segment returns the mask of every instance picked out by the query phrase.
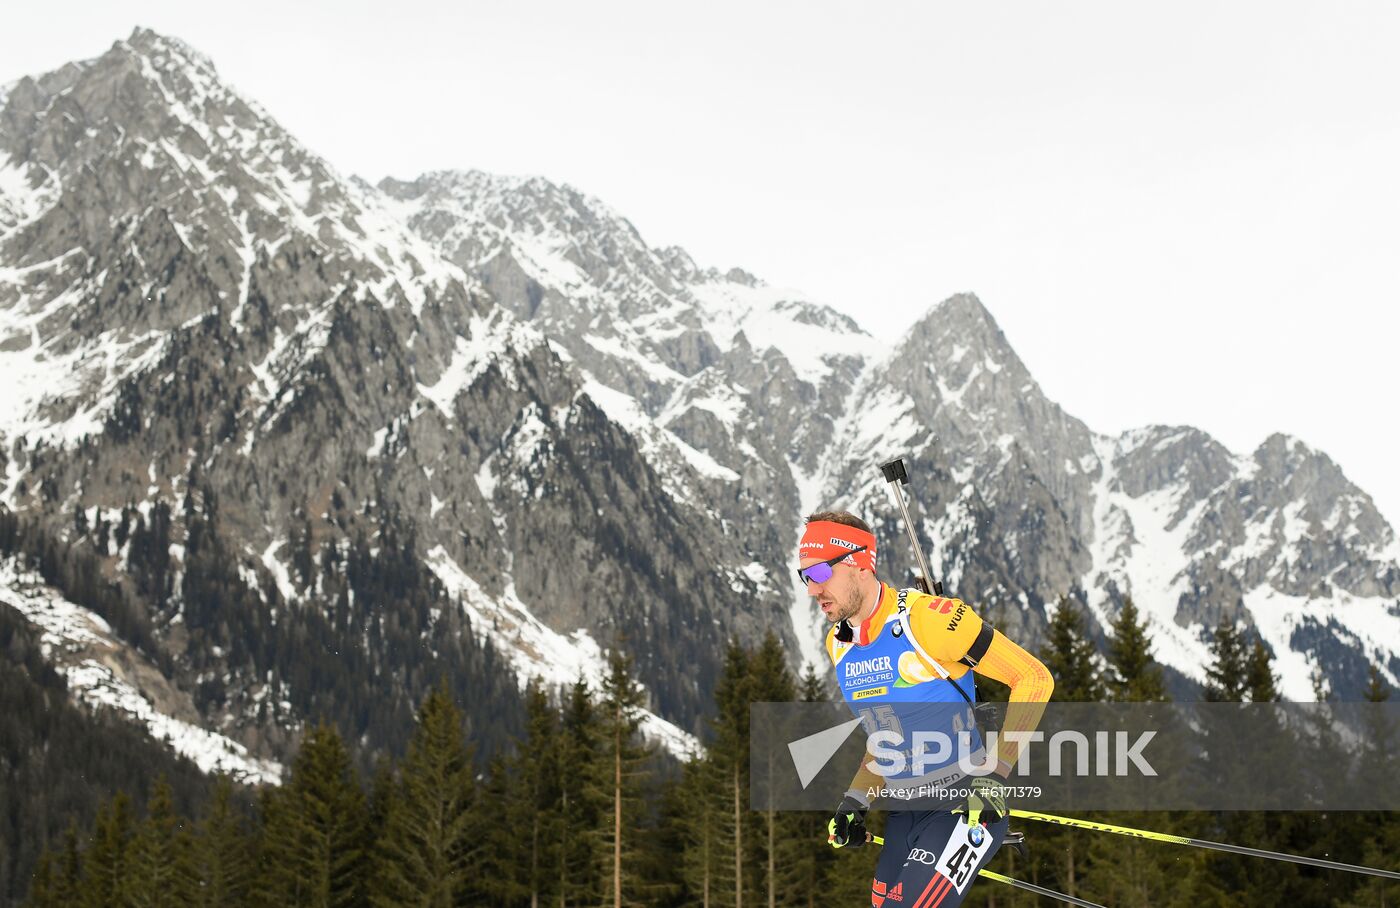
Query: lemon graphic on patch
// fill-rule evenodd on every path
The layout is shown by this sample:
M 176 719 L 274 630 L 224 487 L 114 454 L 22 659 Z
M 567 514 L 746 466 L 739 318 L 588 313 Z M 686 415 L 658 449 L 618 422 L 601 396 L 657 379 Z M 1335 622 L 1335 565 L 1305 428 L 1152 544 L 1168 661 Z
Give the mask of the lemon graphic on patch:
M 896 683 L 896 687 L 905 687 L 931 680 L 935 676 L 919 658 L 915 652 L 907 651 L 901 655 L 898 661 L 899 678 Z

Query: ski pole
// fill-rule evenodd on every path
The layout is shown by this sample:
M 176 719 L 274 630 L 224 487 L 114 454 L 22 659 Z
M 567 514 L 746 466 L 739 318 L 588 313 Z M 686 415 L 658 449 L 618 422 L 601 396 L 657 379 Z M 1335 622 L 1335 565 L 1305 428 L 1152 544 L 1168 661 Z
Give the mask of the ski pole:
M 1094 822 L 1016 809 L 1012 809 L 1011 816 L 1089 830 L 1141 838 L 1149 840 L 1238 854 L 1392 879 L 1400 879 L 1400 872 L 1391 871 L 1303 856 L 1292 855 L 1260 849 L 1102 823 Z
M 985 869 L 980 869 L 978 875 L 1047 897 L 1084 908 L 1105 908 L 1102 905 L 1031 884 Z M 881 846 L 885 845 L 882 837 L 867 833 L 868 841 Z
M 1046 897 L 1084 908 L 1105 908 L 1102 905 L 1019 880 L 988 870 L 979 870 L 979 875 L 991 879 Z
M 880 465 L 883 476 L 892 490 L 903 517 L 904 524 L 907 530 L 923 575 L 915 580 L 922 592 L 942 596 L 943 590 L 941 582 L 934 579 L 916 534 L 909 510 L 902 491 L 902 485 L 907 484 L 909 480 L 901 457 Z

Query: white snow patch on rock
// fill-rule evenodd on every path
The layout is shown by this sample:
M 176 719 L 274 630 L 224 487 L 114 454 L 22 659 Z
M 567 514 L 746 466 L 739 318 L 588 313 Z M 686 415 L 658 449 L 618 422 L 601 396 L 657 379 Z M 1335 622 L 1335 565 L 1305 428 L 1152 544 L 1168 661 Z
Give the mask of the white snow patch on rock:
M 583 390 L 604 412 L 608 417 L 635 437 L 649 458 L 659 453 L 664 457 L 678 455 L 701 476 L 729 482 L 737 481 L 740 477 L 736 472 L 720 464 L 710 455 L 691 446 L 672 433 L 658 426 L 636 399 L 590 378 L 585 380 Z M 652 463 L 666 463 L 653 458 Z M 687 493 L 683 497 L 688 500 L 692 497 Z
M 260 560 L 271 574 L 284 601 L 290 603 L 296 601 L 298 597 L 288 569 L 276 556 L 276 552 L 285 544 L 286 540 L 274 538 L 260 556 Z
M 1172 485 L 1135 498 L 1124 493 L 1114 474 L 1115 441 L 1099 435 L 1092 441 L 1103 471 L 1094 489 L 1094 537 L 1090 549 L 1093 561 L 1088 584 L 1090 604 L 1101 624 L 1108 621 L 1104 583 L 1111 579 L 1132 598 L 1151 629 L 1155 658 L 1200 681 L 1210 660 L 1208 648 L 1195 629 L 1178 625 L 1176 615 L 1180 595 L 1185 592 L 1191 559 L 1185 544 L 1206 503 L 1197 504 L 1182 520 L 1169 528 L 1183 490 Z
M 522 683 L 534 678 L 551 687 L 570 685 L 581 677 L 595 688 L 606 672 L 607 655 L 586 630 L 578 629 L 567 635 L 557 632 L 540 621 L 518 597 L 512 582 L 508 584 L 502 597 L 492 597 L 438 545 L 427 553 L 426 562 L 450 594 L 460 598 L 472 621 L 473 631 L 485 633 L 500 652 L 510 659 Z M 672 723 L 648 711 L 643 718 L 643 733 L 678 756 L 699 752 L 699 741 Z
M 107 622 L 89 610 L 68 601 L 33 572 L 19 566 L 13 558 L 0 559 L 0 603 L 15 609 L 40 631 L 40 642 L 46 657 L 65 678 L 72 700 L 92 708 L 110 708 L 145 726 L 151 735 L 196 763 L 206 773 L 223 772 L 250 784 L 279 784 L 283 768 L 274 761 L 253 757 L 244 746 L 219 734 L 160 712 L 149 697 L 133 684 L 122 664 L 127 660 L 115 658 L 119 651 L 133 652 L 130 647 L 117 639 Z

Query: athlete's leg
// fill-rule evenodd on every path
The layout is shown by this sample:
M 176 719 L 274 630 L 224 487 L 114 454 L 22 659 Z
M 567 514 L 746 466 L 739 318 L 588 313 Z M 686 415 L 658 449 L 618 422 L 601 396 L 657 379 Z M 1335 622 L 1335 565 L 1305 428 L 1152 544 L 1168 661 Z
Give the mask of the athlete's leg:
M 884 908 L 888 892 L 895 884 L 901 872 L 906 855 L 913 846 L 911 833 L 917 819 L 925 815 L 920 812 L 893 811 L 886 814 L 884 841 L 872 881 L 871 902 L 873 908 Z M 890 908 L 904 908 L 899 901 L 889 903 Z
M 907 846 L 897 877 L 886 882 L 883 908 L 954 908 L 962 902 L 980 870 L 998 850 L 1006 834 L 1009 823 L 1007 819 L 986 826 L 983 832 L 986 841 L 979 841 L 977 832 L 957 830 L 960 816 L 946 811 L 921 813 L 906 838 Z M 886 863 L 882 853 L 881 868 Z M 886 851 L 891 846 L 887 838 Z

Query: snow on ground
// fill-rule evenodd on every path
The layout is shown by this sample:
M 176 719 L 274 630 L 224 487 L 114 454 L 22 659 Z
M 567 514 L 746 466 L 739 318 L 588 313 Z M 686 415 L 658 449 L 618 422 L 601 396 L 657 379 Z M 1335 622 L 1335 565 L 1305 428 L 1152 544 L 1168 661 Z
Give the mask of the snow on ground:
M 1149 624 L 1156 659 L 1199 681 L 1212 658 L 1202 634 L 1212 628 L 1179 626 L 1176 619 L 1178 601 L 1187 588 L 1187 569 L 1200 557 L 1220 557 L 1220 566 L 1228 571 L 1253 558 L 1274 558 L 1281 546 L 1284 553 L 1295 550 L 1311 531 L 1303 517 L 1304 502 L 1292 502 L 1280 512 L 1266 512 L 1245 525 L 1245 539 L 1230 551 L 1191 555 L 1186 549 L 1187 539 L 1210 503 L 1205 497 L 1172 526 L 1185 487 L 1174 485 L 1133 497 L 1123 492 L 1114 474 L 1114 454 L 1145 442 L 1146 435 L 1127 433 L 1116 439 L 1095 435 L 1094 448 L 1103 470 L 1094 487 L 1094 537 L 1089 548 L 1094 563 L 1085 580 L 1090 606 L 1101 623 L 1109 622 L 1105 581 L 1112 578 L 1129 594 Z M 1382 597 L 1362 598 L 1336 587 L 1328 597 L 1303 597 L 1283 594 L 1266 583 L 1244 593 L 1243 601 L 1261 637 L 1273 650 L 1282 696 L 1291 701 L 1313 701 L 1312 676 L 1315 659 L 1292 648 L 1291 634 L 1308 619 L 1325 625 L 1330 618 L 1358 637 L 1365 651 L 1383 670 L 1400 636 L 1400 617 L 1394 601 Z M 1237 458 L 1235 482 L 1252 473 L 1254 462 Z
M 1315 699 L 1312 684 L 1312 673 L 1317 662 L 1312 656 L 1292 650 L 1290 641 L 1293 631 L 1310 619 L 1325 626 L 1331 618 L 1359 639 L 1368 657 L 1394 686 L 1398 680 L 1388 669 L 1389 657 L 1400 637 L 1400 618 L 1394 601 L 1383 597 L 1358 597 L 1338 588 L 1327 598 L 1290 596 L 1267 586 L 1262 586 L 1245 594 L 1244 601 L 1262 638 L 1273 649 L 1275 656 L 1274 670 L 1280 677 L 1280 692 L 1285 700 L 1307 702 Z
M 1285 701 L 1310 701 L 1315 699 L 1312 689 L 1311 677 L 1313 662 L 1305 654 L 1292 650 L 1290 636 L 1310 610 L 1308 598 L 1285 595 L 1265 585 L 1245 594 L 1244 601 L 1262 638 L 1273 650 L 1275 656 L 1273 669 L 1280 679 L 1279 690 Z
M 706 314 L 710 333 L 722 349 L 730 350 L 741 331 L 756 351 L 775 348 L 787 359 L 802 380 L 818 384 L 832 372 L 827 357 L 860 357 L 870 362 L 884 351 L 879 341 L 858 329 L 852 331 L 812 324 L 798 318 L 807 309 L 820 310 L 819 306 L 803 302 L 804 297 L 796 291 L 762 285 L 753 287 L 727 279 L 693 284 L 688 287 Z
M 195 762 L 205 773 L 224 772 L 249 783 L 279 783 L 283 768 L 276 762 L 253 757 L 244 746 L 224 736 L 160 712 L 149 697 L 133 683 L 127 665 L 134 650 L 116 638 L 107 622 L 91 611 L 68 601 L 33 572 L 19 566 L 13 558 L 0 559 L 0 603 L 15 609 L 40 631 L 43 652 L 65 678 L 73 701 L 91 708 L 106 708 L 122 713 L 146 727 L 153 737 Z
M 1090 547 L 1093 563 L 1085 586 L 1096 617 L 1103 623 L 1108 621 L 1104 580 L 1116 579 L 1121 590 L 1130 594 L 1151 629 L 1155 658 L 1200 681 L 1210 660 L 1208 648 L 1195 629 L 1183 627 L 1176 622 L 1177 604 L 1187 585 L 1186 570 L 1192 561 L 1184 546 L 1207 502 L 1202 501 L 1172 528 L 1167 527 L 1177 510 L 1181 488 L 1170 486 L 1135 498 L 1123 492 L 1113 473 L 1115 442 L 1110 437 L 1094 436 L 1093 444 L 1104 471 L 1094 489 L 1094 538 Z
M 655 420 L 657 425 L 666 427 L 690 410 L 702 410 L 711 414 L 723 424 L 732 437 L 733 433 L 742 423 L 749 412 L 749 408 L 745 392 L 728 381 L 722 379 L 716 380 L 717 371 L 712 367 L 691 377 L 676 389 Z
M 248 454 L 257 435 L 256 428 L 271 423 L 285 406 L 290 405 L 295 398 L 284 395 L 284 389 L 296 373 L 324 349 L 330 337 L 332 309 L 336 294 L 305 311 L 291 331 L 285 334 L 279 328 L 275 329 L 273 342 L 262 362 L 249 366 L 257 382 L 250 386 L 250 402 L 258 406 L 253 419 L 253 426 L 241 449 L 242 454 Z
M 453 416 L 452 404 L 460 393 L 468 388 L 496 362 L 508 362 L 511 355 L 527 356 L 531 350 L 545 342 L 542 334 L 511 316 L 502 309 L 496 309 L 488 318 L 473 314 L 469 324 L 469 336 L 457 335 L 452 357 L 437 380 L 431 385 L 417 384 L 418 391 L 429 400 L 449 419 Z M 517 387 L 515 372 L 504 368 L 505 379 L 512 388 Z
M 565 257 L 572 243 L 570 238 L 563 234 L 551 235 L 526 233 L 522 231 L 513 234 L 508 240 L 518 262 L 542 285 L 553 289 L 565 296 L 576 296 L 580 293 L 588 293 L 591 288 L 588 276 L 574 263 Z
M 708 454 L 691 446 L 672 433 L 656 424 L 637 400 L 590 377 L 586 377 L 582 389 L 604 412 L 608 418 L 622 427 L 636 438 L 651 462 L 662 467 L 663 481 L 667 481 L 664 465 L 678 455 L 702 476 L 729 482 L 737 481 L 740 475 L 721 464 Z M 691 494 L 682 492 L 679 496 L 685 500 L 693 500 Z
M 34 174 L 31 165 L 22 160 L 15 160 L 8 153 L 0 152 L 0 237 L 19 229 L 43 215 L 56 201 L 59 193 L 57 181 L 47 174 L 38 189 L 31 187 L 31 180 Z
M 595 687 L 606 672 L 606 653 L 585 629 L 579 629 L 566 636 L 542 623 L 519 598 L 512 582 L 508 583 L 503 595 L 498 598 L 490 595 L 448 555 L 440 544 L 428 552 L 426 562 L 451 595 L 459 597 L 471 618 L 474 632 L 485 632 L 500 653 L 510 659 L 522 683 L 534 678 L 551 687 L 570 685 L 582 677 Z M 680 756 L 699 751 L 699 741 L 672 723 L 648 711 L 643 716 L 642 729 L 648 738 Z
M 873 386 L 865 385 L 860 407 L 848 410 L 849 418 L 833 433 L 834 437 L 847 439 L 847 459 L 873 463 L 887 459 L 891 452 L 908 452 L 917 440 L 929 436 L 931 431 L 916 418 L 914 400 L 904 392 L 887 385 Z M 865 483 L 857 493 L 858 498 L 882 481 L 877 471 L 871 469 L 864 471 Z
M 597 351 L 615 359 L 623 360 L 635 366 L 653 380 L 667 386 L 683 383 L 687 377 L 619 339 L 605 337 L 593 334 L 586 334 L 581 337 L 587 344 Z
M 298 598 L 295 586 L 292 582 L 289 569 L 276 556 L 277 551 L 287 543 L 285 539 L 274 538 L 263 552 L 260 557 L 262 563 L 272 576 L 284 602 L 291 603 L 296 602 Z
M 963 409 L 962 398 L 967 391 L 982 373 L 984 368 L 983 363 L 975 363 L 972 367 L 962 385 L 955 389 L 950 387 L 946 382 L 942 373 L 931 363 L 928 368 L 935 380 L 939 393 L 941 406 L 950 408 Z
M 101 433 L 104 418 L 115 401 L 118 386 L 123 380 L 154 365 L 165 352 L 167 338 L 157 331 L 132 339 L 119 337 L 116 331 L 105 332 L 97 339 L 62 353 L 55 352 L 52 338 L 46 340 L 40 336 L 39 325 L 60 310 L 81 300 L 83 291 L 81 284 L 76 284 L 32 310 L 23 294 L 14 305 L 0 310 L 0 343 L 8 343 L 12 349 L 0 351 L 0 386 L 6 389 L 7 405 L 0 409 L 0 436 L 7 440 L 26 436 L 32 444 L 41 439 L 60 446 L 74 443 L 84 436 Z M 0 268 L 0 283 L 20 283 L 19 271 L 29 269 Z M 82 401 L 67 417 L 48 414 L 63 412 L 68 401 Z M 45 266 L 62 267 L 52 261 Z

